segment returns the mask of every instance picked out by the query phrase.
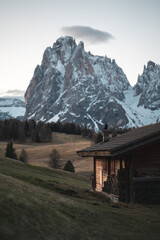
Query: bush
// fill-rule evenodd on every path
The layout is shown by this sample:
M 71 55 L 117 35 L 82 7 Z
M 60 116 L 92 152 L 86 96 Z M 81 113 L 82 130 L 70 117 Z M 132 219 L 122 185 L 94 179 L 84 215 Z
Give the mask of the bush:
M 25 150 L 23 148 L 20 154 L 19 159 L 19 160 L 24 163 L 28 163 L 28 156 Z
M 58 170 L 59 166 L 60 155 L 59 152 L 55 149 L 53 149 L 49 156 L 49 163 L 52 168 L 57 168 Z
M 67 161 L 67 163 L 65 165 L 63 170 L 68 171 L 74 173 L 75 171 L 75 169 L 71 161 Z

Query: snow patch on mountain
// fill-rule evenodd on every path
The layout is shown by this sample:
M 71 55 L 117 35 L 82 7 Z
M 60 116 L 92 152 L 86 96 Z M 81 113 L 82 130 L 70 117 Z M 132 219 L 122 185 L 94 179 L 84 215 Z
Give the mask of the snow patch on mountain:
M 127 118 L 128 118 L 129 122 L 127 125 L 127 127 L 131 127 L 135 126 L 136 127 L 140 126 L 147 125 L 154 123 L 160 120 L 160 109 L 154 110 L 148 109 L 143 106 L 138 106 L 139 100 L 141 98 L 141 94 L 137 95 L 136 94 L 134 89 L 132 88 L 131 88 L 124 92 L 125 98 L 124 102 L 122 102 L 120 103 L 124 109 L 125 109 Z
M 24 101 L 22 101 L 19 99 L 13 98 L 9 97 L 11 98 L 0 98 L 0 119 L 17 118 L 21 118 L 21 120 L 24 116 L 25 112 L 25 106 Z

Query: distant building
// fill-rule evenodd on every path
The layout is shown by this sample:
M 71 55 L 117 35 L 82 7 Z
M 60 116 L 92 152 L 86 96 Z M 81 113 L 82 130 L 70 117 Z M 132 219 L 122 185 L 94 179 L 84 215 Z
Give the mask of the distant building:
M 94 161 L 94 176 L 92 186 L 95 191 L 103 191 L 107 193 L 111 198 L 126 202 L 153 203 L 160 203 L 160 122 L 155 124 L 146 126 L 134 129 L 126 133 L 116 137 L 110 139 L 108 134 L 107 125 L 105 126 L 104 131 L 104 141 L 98 144 L 93 145 L 90 147 L 81 150 L 77 152 L 79 156 L 86 157 L 93 157 Z

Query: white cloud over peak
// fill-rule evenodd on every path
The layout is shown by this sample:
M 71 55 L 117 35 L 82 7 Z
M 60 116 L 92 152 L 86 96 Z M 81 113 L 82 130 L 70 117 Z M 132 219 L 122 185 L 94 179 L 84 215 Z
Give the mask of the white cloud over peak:
M 89 27 L 90 26 L 66 26 L 61 28 L 62 33 L 73 36 L 75 38 L 81 38 L 81 39 L 86 41 L 91 44 L 98 44 L 102 43 L 107 42 L 112 39 L 114 39 L 114 38 L 110 33 Z

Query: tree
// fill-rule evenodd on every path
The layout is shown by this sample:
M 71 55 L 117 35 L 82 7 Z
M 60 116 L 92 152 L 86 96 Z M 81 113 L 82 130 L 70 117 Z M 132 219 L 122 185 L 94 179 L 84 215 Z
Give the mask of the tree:
M 31 133 L 31 137 L 32 141 L 36 143 L 40 143 L 40 141 L 39 134 L 37 129 L 33 129 Z
M 8 142 L 6 149 L 6 151 L 5 156 L 9 158 L 16 159 L 17 159 L 17 155 L 16 155 L 14 147 L 13 149 L 13 144 L 11 140 L 10 142 Z
M 101 133 L 100 132 L 94 135 L 94 141 L 95 143 L 99 143 L 103 141 L 103 137 Z
M 33 130 L 35 130 L 36 126 L 36 122 L 32 119 L 30 119 L 28 123 L 29 127 L 28 125 L 29 131 L 29 136 L 31 136 Z
M 51 167 L 53 168 L 57 168 L 58 170 L 59 166 L 60 155 L 59 152 L 55 149 L 53 149 L 49 156 L 49 162 Z
M 48 125 L 44 123 L 39 127 L 38 131 L 39 133 L 40 142 L 48 142 L 52 140 L 52 133 L 50 129 L 49 125 Z M 38 124 L 37 127 L 38 129 Z
M 63 170 L 68 171 L 74 173 L 75 171 L 75 169 L 71 161 L 70 160 L 68 161 L 67 162 L 65 165 Z
M 0 120 L 0 141 L 3 141 L 4 139 L 4 122 Z
M 28 137 L 29 135 L 29 124 L 27 120 L 26 119 L 24 123 L 25 137 Z
M 24 163 L 28 163 L 28 156 L 25 150 L 23 148 L 20 154 L 19 159 L 19 160 Z
M 18 128 L 18 141 L 21 143 L 25 142 L 25 131 L 23 126 L 19 125 Z

